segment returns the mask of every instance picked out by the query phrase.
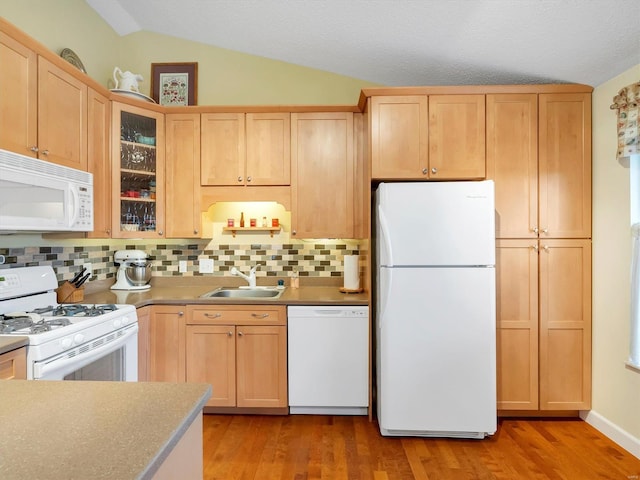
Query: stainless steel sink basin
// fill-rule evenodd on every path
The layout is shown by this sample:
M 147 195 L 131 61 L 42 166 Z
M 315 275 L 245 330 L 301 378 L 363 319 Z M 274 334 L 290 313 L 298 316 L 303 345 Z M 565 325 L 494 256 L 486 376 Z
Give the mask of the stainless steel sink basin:
M 234 298 L 249 299 L 276 299 L 280 297 L 284 290 L 273 288 L 226 288 L 222 287 L 206 293 L 200 296 L 202 298 L 229 298 L 236 299 Z

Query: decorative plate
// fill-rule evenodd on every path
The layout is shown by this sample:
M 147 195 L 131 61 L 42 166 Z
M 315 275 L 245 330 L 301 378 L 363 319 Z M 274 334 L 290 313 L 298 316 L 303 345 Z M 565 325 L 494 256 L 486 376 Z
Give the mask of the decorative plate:
M 68 48 L 64 48 L 60 53 L 60 56 L 65 60 L 72 64 L 82 72 L 86 74 L 86 70 L 82 62 L 75 52 Z
M 153 98 L 149 97 L 148 96 L 141 93 L 127 90 L 117 89 L 111 89 L 110 91 L 114 93 L 120 94 L 141 100 L 143 100 L 148 102 L 157 103 Z

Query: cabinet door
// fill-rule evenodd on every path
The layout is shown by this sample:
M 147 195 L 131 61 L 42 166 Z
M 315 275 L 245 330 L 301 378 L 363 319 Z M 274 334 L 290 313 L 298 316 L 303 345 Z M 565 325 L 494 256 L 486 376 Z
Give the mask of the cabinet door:
M 41 159 L 66 166 L 86 171 L 87 167 L 87 86 L 83 83 L 56 66 L 44 58 L 38 56 L 38 155 Z
M 165 217 L 164 205 L 165 199 L 165 166 L 164 153 L 165 137 L 164 114 L 142 108 L 113 102 L 112 111 L 112 234 L 113 238 L 149 238 L 156 239 L 164 237 Z
M 151 307 L 147 306 L 147 307 L 138 308 L 136 312 L 138 320 L 138 382 L 144 382 L 149 381 L 149 363 L 150 341 L 150 335 Z
M 165 116 L 166 126 L 166 178 L 168 179 L 165 192 L 166 197 L 165 206 L 166 217 L 165 221 L 167 238 L 199 238 L 200 234 L 201 211 L 200 204 L 200 114 L 169 114 Z
M 498 409 L 505 410 L 536 410 L 538 406 L 538 266 L 537 239 L 529 240 L 498 240 L 496 245 L 497 331 L 497 387 Z
M 371 156 L 372 179 L 428 179 L 428 100 L 426 96 L 373 96 L 370 102 Z
M 295 113 L 291 115 L 292 119 L 292 235 L 298 238 L 352 238 L 354 229 L 353 180 L 354 163 L 353 150 L 353 113 Z
M 88 153 L 88 171 L 93 174 L 94 210 L 94 231 L 86 233 L 88 238 L 109 238 L 111 234 L 111 199 L 112 195 L 111 182 L 111 165 L 109 133 L 111 126 L 111 108 L 110 101 L 104 96 L 89 88 L 88 93 L 87 117 L 88 131 L 87 135 Z
M 187 382 L 211 383 L 212 387 L 212 394 L 206 406 L 236 406 L 236 350 L 235 327 L 226 325 L 188 325 L 186 331 L 186 378 Z
M 237 365 L 237 407 L 287 407 L 287 356 L 286 326 L 237 326 L 236 331 Z
M 26 155 L 37 157 L 37 152 L 37 55 L 31 50 L 4 33 L 0 31 L 0 97 L 0 148 Z
M 555 238 L 591 238 L 591 94 L 540 94 L 539 99 L 539 133 L 540 139 L 539 162 L 540 214 L 539 212 L 540 229 L 544 236 Z
M 538 222 L 538 139 L 537 94 L 499 94 L 487 96 L 487 178 L 494 180 L 495 185 L 496 238 L 537 238 Z
M 290 113 L 246 113 L 246 185 L 290 185 Z
M 201 141 L 201 185 L 245 185 L 245 127 L 244 114 L 222 113 L 212 113 L 210 114 L 202 114 L 201 119 L 202 136 Z
M 149 381 L 185 382 L 185 325 L 184 306 L 154 306 L 151 313 L 149 333 L 149 354 L 148 377 Z
M 591 388 L 591 240 L 558 240 L 540 240 L 540 410 L 586 410 L 590 408 Z
M 11 351 L 4 354 L 0 355 L 0 380 L 21 379 L 27 379 L 26 364 L 26 347 L 22 347 Z
M 434 95 L 429 97 L 429 178 L 440 180 L 447 179 L 480 179 L 486 177 L 485 135 L 485 95 Z

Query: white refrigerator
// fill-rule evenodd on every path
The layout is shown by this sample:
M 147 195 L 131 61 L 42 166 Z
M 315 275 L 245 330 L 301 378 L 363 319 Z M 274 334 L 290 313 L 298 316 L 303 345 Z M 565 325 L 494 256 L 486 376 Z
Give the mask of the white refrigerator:
M 381 433 L 386 436 L 409 436 L 479 438 L 495 433 L 497 426 L 496 393 L 496 317 L 494 188 L 492 181 L 381 183 L 376 192 L 376 344 L 377 414 Z

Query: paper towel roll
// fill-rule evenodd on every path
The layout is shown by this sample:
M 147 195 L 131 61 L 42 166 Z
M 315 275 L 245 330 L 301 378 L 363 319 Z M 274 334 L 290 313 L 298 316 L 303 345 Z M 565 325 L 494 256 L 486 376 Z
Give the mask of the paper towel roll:
M 344 255 L 344 289 L 351 290 L 357 290 L 360 288 L 359 263 L 359 255 Z

